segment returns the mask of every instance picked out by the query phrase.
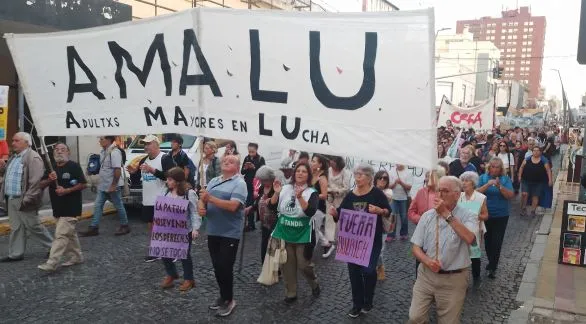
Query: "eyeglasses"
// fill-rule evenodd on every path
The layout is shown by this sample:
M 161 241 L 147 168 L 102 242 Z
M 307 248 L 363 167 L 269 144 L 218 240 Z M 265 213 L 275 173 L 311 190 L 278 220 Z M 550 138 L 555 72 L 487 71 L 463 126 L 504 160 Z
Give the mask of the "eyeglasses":
M 438 190 L 440 194 L 446 194 L 451 192 L 455 192 L 455 191 L 443 188 L 444 189 L 440 189 Z
M 506 144 L 501 144 L 498 146 L 502 147 L 506 147 Z

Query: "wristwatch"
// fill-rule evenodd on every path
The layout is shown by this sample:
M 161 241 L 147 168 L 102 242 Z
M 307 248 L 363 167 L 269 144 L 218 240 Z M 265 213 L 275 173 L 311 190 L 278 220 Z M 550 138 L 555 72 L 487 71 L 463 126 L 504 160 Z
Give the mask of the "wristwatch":
M 453 218 L 453 214 L 451 212 L 448 217 L 445 218 L 445 220 L 448 224 L 451 223 L 451 222 Z

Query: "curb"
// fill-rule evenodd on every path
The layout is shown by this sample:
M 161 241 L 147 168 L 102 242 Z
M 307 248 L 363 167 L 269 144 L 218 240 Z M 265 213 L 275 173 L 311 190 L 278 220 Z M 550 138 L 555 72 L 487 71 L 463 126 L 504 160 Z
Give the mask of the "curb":
M 57 220 L 53 215 L 51 209 L 45 209 L 39 211 L 39 216 L 41 224 L 45 226 L 52 226 L 56 224 Z M 82 212 L 81 216 L 77 216 L 78 220 L 83 220 L 92 218 L 93 214 L 94 202 L 88 203 L 82 205 Z M 108 200 L 104 207 L 103 215 L 108 215 L 116 213 L 116 210 L 112 204 Z M 3 223 L 0 223 L 0 236 L 4 235 L 8 235 L 10 232 L 10 225 L 7 221 Z
M 515 301 L 521 306 L 511 312 L 507 323 L 511 324 L 526 323 L 530 323 L 530 317 L 534 310 L 537 310 L 543 307 L 542 303 L 534 296 L 541 266 L 541 262 L 544 255 L 553 220 L 554 214 L 558 206 L 559 191 L 560 183 L 564 181 L 564 177 L 565 173 L 560 172 L 557 177 L 553 189 L 555 196 L 553 197 L 552 206 L 543 216 L 538 230 L 535 239 L 522 279 Z

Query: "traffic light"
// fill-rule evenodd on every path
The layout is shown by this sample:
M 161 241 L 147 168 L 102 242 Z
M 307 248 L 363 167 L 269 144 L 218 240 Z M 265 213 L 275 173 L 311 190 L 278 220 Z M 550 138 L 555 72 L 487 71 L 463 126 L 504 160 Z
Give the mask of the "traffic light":
M 498 67 L 498 66 L 494 68 L 493 69 L 493 79 L 501 79 L 504 69 L 503 67 Z

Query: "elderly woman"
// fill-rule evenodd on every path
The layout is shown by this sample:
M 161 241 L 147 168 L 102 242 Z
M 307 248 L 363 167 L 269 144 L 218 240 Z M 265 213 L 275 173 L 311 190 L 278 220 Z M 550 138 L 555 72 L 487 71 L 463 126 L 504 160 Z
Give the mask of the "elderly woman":
M 372 250 L 369 263 L 366 267 L 348 262 L 348 271 L 350 279 L 352 292 L 353 306 L 347 316 L 354 318 L 358 317 L 362 313 L 367 313 L 373 308 L 373 300 L 377 279 L 376 267 L 378 258 L 382 247 L 382 240 L 383 228 L 382 217 L 389 217 L 391 209 L 387 198 L 381 190 L 373 186 L 374 171 L 371 165 L 362 163 L 355 168 L 354 175 L 356 186 L 344 199 L 338 209 L 331 208 L 330 213 L 334 218 L 337 221 L 342 209 L 355 210 L 359 210 L 378 215 L 377 219 L 375 233 L 372 244 Z
M 311 244 L 312 235 L 311 218 L 316 213 L 318 206 L 318 195 L 315 189 L 311 186 L 312 180 L 311 167 L 305 162 L 300 162 L 295 165 L 292 179 L 290 184 L 283 186 L 280 181 L 276 180 L 273 185 L 274 195 L 270 198 L 269 206 L 276 208 L 278 219 L 272 237 L 284 240 L 287 254 L 287 259 L 283 269 L 286 292 L 285 304 L 291 304 L 297 300 L 297 270 L 299 269 L 308 282 L 312 289 L 312 295 L 318 298 L 320 294 L 320 289 L 311 259 L 313 248 Z
M 457 204 L 469 210 L 477 216 L 479 220 L 479 226 L 475 233 L 475 241 L 470 246 L 470 256 L 472 264 L 472 273 L 475 286 L 478 286 L 480 282 L 481 260 L 481 251 L 480 244 L 482 235 L 487 231 L 484 223 L 488 218 L 488 211 L 486 203 L 486 196 L 476 190 L 477 184 L 478 186 L 479 177 L 477 173 L 468 171 L 463 173 L 460 178 L 463 184 L 463 191 Z
M 446 171 L 443 167 L 438 165 L 435 169 L 435 174 L 434 176 L 430 170 L 426 173 L 423 187 L 418 190 L 408 210 L 408 219 L 417 226 L 422 214 L 435 207 L 434 206 L 435 198 L 439 197 L 437 190 L 438 183 L 440 178 L 446 175 Z M 417 278 L 417 270 L 420 263 L 416 258 L 416 270 L 415 275 Z
M 374 183 L 375 187 L 383 191 L 389 202 L 389 204 L 392 203 L 392 191 L 389 187 L 390 178 L 389 173 L 385 170 L 380 170 L 375 174 L 374 179 Z M 383 281 L 381 280 L 385 280 L 385 272 L 383 255 L 385 247 L 383 243 L 380 255 L 378 259 L 376 270 L 377 272 L 377 279 Z M 386 233 L 383 233 L 383 239 L 386 235 Z M 394 230 L 394 226 L 391 230 L 392 231 Z
M 510 213 L 510 200 L 514 197 L 514 193 L 511 179 L 505 173 L 503 162 L 500 158 L 494 157 L 489 161 L 488 168 L 488 172 L 482 175 L 479 181 L 477 190 L 481 193 L 485 194 L 487 198 L 488 219 L 485 223 L 487 231 L 485 234 L 485 248 L 489 263 L 486 268 L 489 272 L 488 277 L 494 280 L 498 264 L 502 245 Z
M 256 172 L 255 177 L 262 183 L 261 191 L 254 203 L 254 205 L 248 208 L 255 209 L 261 223 L 261 260 L 264 261 L 270 236 L 276 225 L 277 215 L 276 209 L 268 207 L 270 200 L 275 193 L 273 187 L 276 177 L 276 171 L 270 167 L 265 165 L 260 167 Z
M 216 155 L 217 151 L 217 147 L 216 143 L 212 141 L 209 141 L 204 144 L 203 150 L 202 167 L 202 179 L 198 181 L 200 187 L 206 187 L 208 182 L 221 174 L 220 159 Z

